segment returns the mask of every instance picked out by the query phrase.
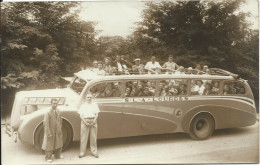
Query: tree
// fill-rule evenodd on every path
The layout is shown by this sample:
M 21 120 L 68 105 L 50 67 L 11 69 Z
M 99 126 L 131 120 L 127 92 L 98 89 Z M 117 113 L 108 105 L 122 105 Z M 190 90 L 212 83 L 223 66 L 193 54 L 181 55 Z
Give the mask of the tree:
M 95 33 L 93 23 L 81 21 L 76 14 L 76 10 L 79 3 L 73 2 L 31 2 L 29 3 L 4 3 L 1 10 L 2 30 L 3 39 L 2 40 L 2 79 L 12 73 L 12 77 L 18 76 L 20 81 L 24 78 L 20 77 L 26 73 L 35 73 L 36 79 L 38 84 L 38 88 L 51 87 L 55 87 L 58 81 L 60 76 L 68 76 L 77 71 L 86 63 L 88 63 L 87 59 L 94 50 L 94 39 Z M 2 87 L 13 87 L 16 85 L 8 85 Z M 25 84 L 21 83 L 26 87 L 31 88 Z M 24 79 L 28 79 L 25 76 Z M 20 85 L 16 87 L 22 87 Z

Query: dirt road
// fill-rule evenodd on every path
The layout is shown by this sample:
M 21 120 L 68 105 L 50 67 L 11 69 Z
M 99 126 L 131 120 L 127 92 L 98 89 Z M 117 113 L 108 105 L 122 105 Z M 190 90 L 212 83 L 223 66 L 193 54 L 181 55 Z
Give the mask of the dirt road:
M 158 135 L 135 137 L 99 140 L 98 141 L 98 146 L 100 158 L 95 158 L 89 155 L 80 159 L 78 158 L 79 150 L 79 142 L 73 142 L 67 150 L 63 154 L 65 159 L 59 160 L 54 160 L 52 164 L 77 164 L 75 163 L 84 164 L 104 164 L 108 163 L 112 164 L 133 163 L 195 163 L 254 163 L 259 162 L 259 124 L 258 122 L 254 125 L 249 127 L 233 129 L 216 130 L 214 134 L 210 139 L 203 141 L 193 141 L 187 134 L 181 133 Z M 5 134 L 3 126 L 1 132 L 2 138 L 2 165 L 21 164 L 45 164 L 44 156 L 36 151 L 33 146 L 24 145 L 19 141 L 15 144 L 12 139 Z

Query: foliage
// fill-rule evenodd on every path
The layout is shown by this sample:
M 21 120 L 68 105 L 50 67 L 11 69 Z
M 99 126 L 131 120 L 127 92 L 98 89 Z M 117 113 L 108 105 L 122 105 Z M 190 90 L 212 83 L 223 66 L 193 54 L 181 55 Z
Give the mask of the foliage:
M 194 67 L 198 63 L 212 67 L 222 68 L 232 72 L 237 73 L 242 77 L 249 80 L 255 96 L 258 97 L 259 93 L 259 87 L 258 83 L 259 78 L 258 69 L 258 44 L 259 40 L 258 35 L 258 30 L 251 30 L 249 24 L 246 19 L 250 15 L 239 10 L 240 6 L 245 2 L 242 0 L 234 0 L 230 1 L 170 1 L 146 2 L 146 8 L 143 12 L 143 20 L 138 23 L 139 26 L 131 37 L 133 40 L 132 44 L 135 49 L 139 51 L 141 57 L 145 59 L 152 55 L 157 55 L 157 59 L 161 62 L 166 60 L 169 54 L 173 54 L 177 63 L 186 67 Z
M 94 39 L 95 33 L 93 24 L 90 22 L 85 22 L 79 19 L 76 13 L 76 10 L 79 4 L 76 2 L 36 2 L 10 3 L 11 2 L 2 4 L 1 16 L 2 24 L 1 28 L 2 34 L 2 70 L 2 80 L 8 84 L 2 86 L 3 88 L 14 87 L 19 87 L 34 88 L 35 86 L 29 83 L 25 84 L 23 83 L 19 84 L 20 81 L 29 82 L 28 78 L 38 84 L 37 87 L 55 87 L 58 81 L 60 76 L 71 76 L 71 74 L 78 70 L 84 65 L 90 55 L 94 50 Z M 33 74 L 36 78 L 35 80 L 27 76 L 23 73 L 39 73 L 37 74 Z

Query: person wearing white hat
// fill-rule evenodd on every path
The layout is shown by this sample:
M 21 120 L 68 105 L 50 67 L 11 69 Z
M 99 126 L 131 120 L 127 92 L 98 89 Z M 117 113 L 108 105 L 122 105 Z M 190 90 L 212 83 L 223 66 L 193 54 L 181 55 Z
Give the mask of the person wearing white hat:
M 138 58 L 134 60 L 135 64 L 132 66 L 132 70 L 133 74 L 144 74 L 144 65 L 140 63 L 141 59 L 139 58 Z

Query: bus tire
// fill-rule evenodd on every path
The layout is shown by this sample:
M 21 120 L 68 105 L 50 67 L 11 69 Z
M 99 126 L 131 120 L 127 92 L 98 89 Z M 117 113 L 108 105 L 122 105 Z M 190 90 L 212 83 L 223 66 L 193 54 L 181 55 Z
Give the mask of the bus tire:
M 208 138 L 213 134 L 215 127 L 215 123 L 214 119 L 211 114 L 207 113 L 201 113 L 197 115 L 192 119 L 189 130 L 189 133 L 190 137 L 196 140 L 204 140 Z
M 63 152 L 69 146 L 72 140 L 73 132 L 72 133 L 72 128 L 69 123 L 65 120 L 63 120 L 62 123 L 62 130 L 63 146 Z M 42 150 L 42 146 L 44 134 L 44 130 L 43 123 L 41 123 L 37 128 L 34 135 L 34 145 L 37 151 L 41 153 L 44 153 L 44 150 Z

